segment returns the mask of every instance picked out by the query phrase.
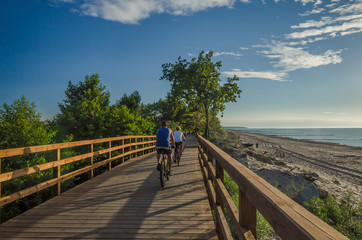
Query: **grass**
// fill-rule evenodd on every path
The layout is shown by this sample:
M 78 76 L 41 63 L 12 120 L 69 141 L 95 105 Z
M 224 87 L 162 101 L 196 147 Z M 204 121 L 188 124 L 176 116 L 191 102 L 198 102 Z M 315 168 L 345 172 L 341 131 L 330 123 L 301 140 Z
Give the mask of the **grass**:
M 362 239 L 362 200 L 357 201 L 350 193 L 338 201 L 332 195 L 328 195 L 326 199 L 314 198 L 311 200 L 303 203 L 303 206 L 312 213 L 346 236 L 352 240 L 358 240 Z M 274 230 L 262 215 L 257 210 L 257 233 L 258 239 L 273 239 L 276 235 Z M 232 198 L 236 206 L 238 206 L 238 186 L 228 174 L 224 170 L 224 184 Z M 303 186 L 299 190 L 292 182 L 291 186 L 294 191 L 300 191 L 305 187 Z
M 315 197 L 309 201 L 304 202 L 303 206 L 315 215 L 343 234 L 352 240 L 358 240 L 362 239 L 362 200 L 357 201 L 350 192 L 349 194 L 345 196 L 339 201 L 334 197 L 332 195 L 328 195 L 325 199 L 322 199 Z
M 263 216 L 257 210 L 257 233 L 258 239 L 264 240 L 268 240 L 274 237 L 275 233 L 273 229 Z M 238 193 L 239 189 L 237 185 L 229 175 L 224 170 L 224 184 L 226 188 L 231 196 L 236 206 L 238 206 L 239 197 Z M 230 221 L 229 224 L 230 226 Z

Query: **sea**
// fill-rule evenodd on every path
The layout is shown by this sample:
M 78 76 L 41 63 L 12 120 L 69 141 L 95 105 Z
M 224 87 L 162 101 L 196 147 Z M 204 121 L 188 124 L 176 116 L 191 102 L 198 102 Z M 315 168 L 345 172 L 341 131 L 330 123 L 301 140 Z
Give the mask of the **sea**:
M 268 135 L 273 135 L 283 137 L 288 137 L 290 138 L 307 140 L 323 142 L 329 142 L 342 144 L 352 146 L 362 147 L 362 128 L 256 128 L 234 127 L 223 127 L 226 129 L 244 132 L 251 133 L 258 133 Z

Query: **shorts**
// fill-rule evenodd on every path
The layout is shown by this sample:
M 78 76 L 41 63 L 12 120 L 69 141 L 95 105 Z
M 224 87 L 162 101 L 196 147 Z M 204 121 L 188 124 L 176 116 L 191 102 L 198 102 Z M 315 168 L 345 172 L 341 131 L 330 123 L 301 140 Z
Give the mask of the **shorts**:
M 157 154 L 165 154 L 169 155 L 172 154 L 172 150 L 171 149 L 161 148 L 157 148 L 156 151 L 157 149 Z

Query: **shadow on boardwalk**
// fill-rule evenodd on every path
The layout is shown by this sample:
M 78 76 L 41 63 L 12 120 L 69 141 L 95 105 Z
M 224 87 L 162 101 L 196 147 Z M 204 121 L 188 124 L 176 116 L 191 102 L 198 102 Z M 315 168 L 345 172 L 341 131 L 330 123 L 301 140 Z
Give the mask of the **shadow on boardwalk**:
M 134 159 L 123 165 L 118 166 L 112 170 L 93 179 L 23 214 L 0 225 L 0 239 L 42 238 L 47 239 L 134 239 L 138 238 L 177 239 L 217 239 L 207 198 L 198 164 L 196 144 L 194 137 L 190 136 L 179 167 L 174 167 L 174 174 L 167 183 L 165 189 L 161 189 L 156 168 L 156 158 L 154 154 Z

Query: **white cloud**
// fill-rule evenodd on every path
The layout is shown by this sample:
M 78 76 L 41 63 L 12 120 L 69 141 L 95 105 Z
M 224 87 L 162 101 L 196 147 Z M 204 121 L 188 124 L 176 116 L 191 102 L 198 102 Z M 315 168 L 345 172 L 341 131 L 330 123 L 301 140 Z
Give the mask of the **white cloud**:
M 229 52 L 214 52 L 214 55 L 213 56 L 215 57 L 223 55 L 234 56 L 239 57 L 243 55 L 239 53 Z
M 81 14 L 89 16 L 102 18 L 106 20 L 116 21 L 127 24 L 138 24 L 140 20 L 148 18 L 153 14 L 167 13 L 174 15 L 186 15 L 216 7 L 227 7 L 232 8 L 236 0 L 89 0 L 79 6 L 79 10 Z M 241 2 L 247 3 L 250 2 L 249 0 Z
M 323 17 L 319 20 L 308 20 L 297 25 L 292 25 L 291 28 L 294 29 L 302 29 L 302 31 L 294 32 L 285 35 L 284 37 L 289 40 L 294 39 L 302 39 L 304 40 L 290 42 L 290 45 L 304 45 L 318 41 L 333 38 L 354 34 L 362 32 L 362 0 L 348 1 L 350 2 L 346 4 L 342 4 L 342 1 L 337 0 L 333 0 L 331 5 L 326 5 L 329 9 L 329 16 Z M 299 14 L 305 16 L 310 14 L 308 13 L 304 14 Z M 336 6 L 340 3 L 340 6 Z
M 277 72 L 267 71 L 263 72 L 249 71 L 242 71 L 239 69 L 234 69 L 231 71 L 226 71 L 221 73 L 231 77 L 235 75 L 240 78 L 256 78 L 269 79 L 277 81 L 287 81 L 286 79 L 288 76 L 288 74 L 284 72 Z
M 292 71 L 300 69 L 307 69 L 325 65 L 341 63 L 343 59 L 338 55 L 342 52 L 340 51 L 327 50 L 324 54 L 320 55 L 314 55 L 308 52 L 300 47 L 293 47 L 289 46 L 285 43 L 279 42 L 275 42 L 271 45 L 267 45 L 263 47 L 269 48 L 269 50 L 259 51 L 266 57 L 274 60 L 274 67 L 278 67 L 284 69 L 284 71 Z
M 333 37 L 340 36 L 340 33 L 353 30 L 357 32 L 362 32 L 362 18 L 359 18 L 343 22 L 342 24 L 330 26 L 325 26 L 324 28 L 314 29 L 310 29 L 299 32 L 294 32 L 286 35 L 287 40 L 288 39 L 299 39 L 324 35 L 328 35 Z
M 302 2 L 303 5 L 306 5 L 308 3 L 312 3 L 317 1 L 315 0 L 295 0 L 295 2 Z
M 346 14 L 351 13 L 361 13 L 362 11 L 362 1 L 360 0 L 358 0 L 352 3 L 349 3 L 336 8 L 330 11 L 332 13 Z
M 308 16 L 314 14 L 318 14 L 326 10 L 322 8 L 316 8 L 310 11 L 309 11 L 306 12 L 298 15 L 302 16 Z

